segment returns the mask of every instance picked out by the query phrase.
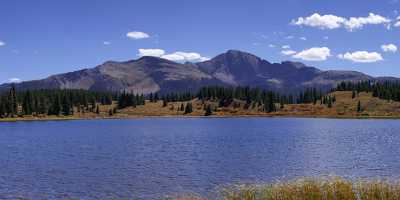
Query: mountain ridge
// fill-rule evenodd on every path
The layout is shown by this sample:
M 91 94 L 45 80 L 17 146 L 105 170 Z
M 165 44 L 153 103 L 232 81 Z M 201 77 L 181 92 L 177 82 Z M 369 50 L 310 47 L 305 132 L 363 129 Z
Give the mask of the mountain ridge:
M 60 74 L 52 75 L 46 78 L 38 80 L 26 81 L 14 84 L 17 89 L 25 90 L 28 89 L 80 89 L 104 91 L 128 91 L 146 94 L 154 92 L 158 92 L 162 93 L 184 91 L 194 91 L 204 86 L 214 85 L 225 86 L 244 86 L 257 87 L 276 91 L 284 93 L 297 92 L 308 87 L 315 87 L 323 90 L 327 90 L 335 86 L 339 81 L 384 80 L 400 80 L 395 77 L 374 77 L 357 71 L 335 70 L 328 70 L 324 71 L 312 66 L 308 66 L 300 62 L 284 61 L 280 63 L 271 63 L 268 61 L 249 53 L 236 50 L 229 50 L 226 52 L 218 55 L 208 61 L 193 63 L 178 63 L 165 59 L 157 57 L 145 56 L 135 60 L 130 60 L 121 62 L 115 61 L 107 61 L 93 68 L 89 68 Z M 12 84 L 9 83 L 0 85 L 0 91 L 9 88 Z

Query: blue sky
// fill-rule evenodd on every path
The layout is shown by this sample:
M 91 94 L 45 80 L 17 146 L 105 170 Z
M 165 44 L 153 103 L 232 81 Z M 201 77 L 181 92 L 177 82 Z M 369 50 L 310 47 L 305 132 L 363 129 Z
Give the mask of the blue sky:
M 117 0 L 112 1 L 86 0 L 31 0 L 2 0 L 1 4 L 0 21 L 0 82 L 5 82 L 11 79 L 29 80 L 43 78 L 53 74 L 93 67 L 108 60 L 122 61 L 136 59 L 141 55 L 154 55 L 178 61 L 196 61 L 211 58 L 229 49 L 236 49 L 250 52 L 271 62 L 280 62 L 286 60 L 300 61 L 325 70 L 330 69 L 355 70 L 378 76 L 387 75 L 400 77 L 400 53 L 396 50 L 400 45 L 400 7 L 400 0 L 337 0 L 333 1 L 285 0 L 276 1 L 256 0 L 249 1 L 213 0 L 190 1 L 184 0 L 155 1 Z

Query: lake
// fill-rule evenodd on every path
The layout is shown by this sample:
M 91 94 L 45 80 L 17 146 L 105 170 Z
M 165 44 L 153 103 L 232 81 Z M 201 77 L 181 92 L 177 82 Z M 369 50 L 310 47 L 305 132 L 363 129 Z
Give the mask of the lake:
M 215 191 L 222 185 L 237 183 L 259 183 L 277 180 L 285 180 L 305 176 L 336 175 L 348 178 L 397 178 L 400 173 L 400 121 L 396 120 L 315 119 L 301 118 L 143 118 L 145 119 L 111 120 L 47 121 L 29 122 L 0 123 L 0 199 L 14 199 L 18 197 L 24 197 L 32 199 L 162 199 L 169 195 L 191 192 L 207 195 Z

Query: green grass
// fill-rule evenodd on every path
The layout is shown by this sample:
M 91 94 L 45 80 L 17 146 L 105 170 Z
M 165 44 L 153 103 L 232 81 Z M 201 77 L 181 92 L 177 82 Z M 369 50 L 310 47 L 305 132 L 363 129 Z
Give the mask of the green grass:
M 253 185 L 237 185 L 225 188 L 221 190 L 219 196 L 211 199 L 230 200 L 400 200 L 400 183 L 393 181 L 382 181 L 378 180 L 360 181 L 351 181 L 336 177 L 332 178 L 307 178 L 284 182 L 278 182 L 269 184 Z M 189 196 L 185 199 L 185 195 L 176 200 L 194 200 L 193 196 Z M 196 195 L 195 200 L 207 200 Z

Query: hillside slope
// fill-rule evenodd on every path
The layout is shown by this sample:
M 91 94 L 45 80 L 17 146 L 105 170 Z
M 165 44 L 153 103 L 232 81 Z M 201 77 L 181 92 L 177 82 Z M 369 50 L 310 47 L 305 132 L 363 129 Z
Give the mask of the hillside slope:
M 359 72 L 349 71 L 323 71 L 313 67 L 307 66 L 301 63 L 287 61 L 280 63 L 271 63 L 256 56 L 248 53 L 234 50 L 230 50 L 225 53 L 219 55 L 208 61 L 197 63 L 176 63 L 165 59 L 154 57 L 143 57 L 139 59 L 123 62 L 108 61 L 94 68 L 81 70 L 62 74 L 54 75 L 44 79 L 24 82 L 15 85 L 18 90 L 35 89 L 43 89 L 56 88 L 117 91 L 129 91 L 146 94 L 153 92 L 158 92 L 162 93 L 184 91 L 195 91 L 201 87 L 209 85 L 230 86 L 247 86 L 273 90 L 283 93 L 293 93 L 308 87 L 315 87 L 323 89 L 329 89 L 335 86 L 339 82 L 344 81 L 377 80 L 399 80 L 393 77 L 375 78 Z M 4 90 L 10 87 L 11 84 L 0 85 L 0 90 Z

